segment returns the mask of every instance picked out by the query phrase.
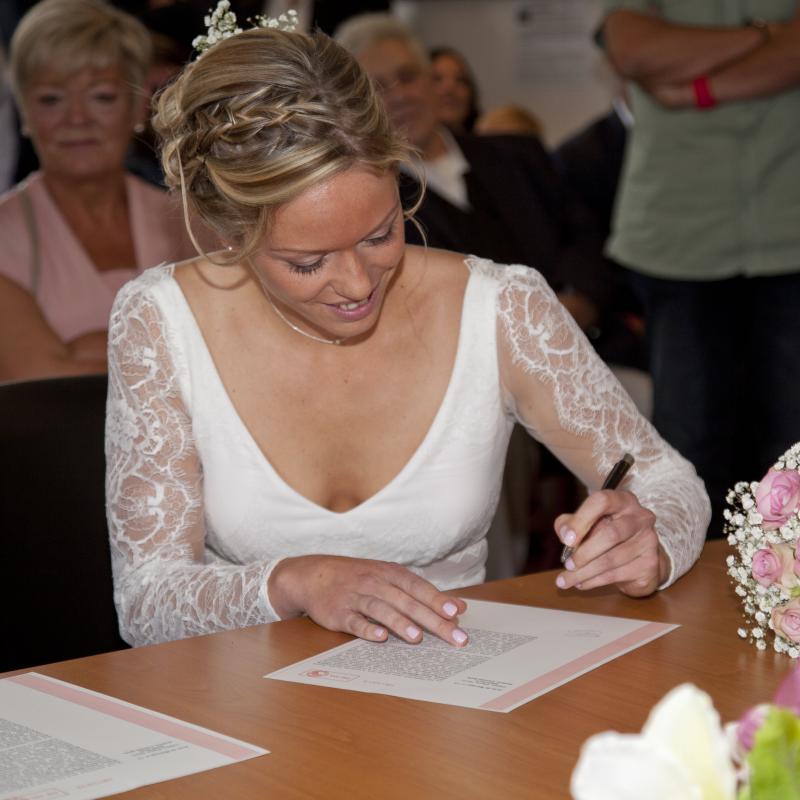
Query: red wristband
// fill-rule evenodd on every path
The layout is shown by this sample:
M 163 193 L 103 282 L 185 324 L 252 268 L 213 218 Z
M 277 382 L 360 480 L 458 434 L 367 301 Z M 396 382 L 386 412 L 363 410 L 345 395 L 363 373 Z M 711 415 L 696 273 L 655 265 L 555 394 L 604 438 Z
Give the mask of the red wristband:
M 717 103 L 710 89 L 709 80 L 705 75 L 692 80 L 692 85 L 694 93 L 696 109 L 710 109 L 715 107 Z

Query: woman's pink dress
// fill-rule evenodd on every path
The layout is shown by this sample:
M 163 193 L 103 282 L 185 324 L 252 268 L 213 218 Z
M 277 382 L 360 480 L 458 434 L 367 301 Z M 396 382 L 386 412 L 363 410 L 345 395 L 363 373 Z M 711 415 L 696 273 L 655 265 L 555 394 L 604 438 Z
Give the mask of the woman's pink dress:
M 34 248 L 21 194 L 25 192 L 30 201 L 37 230 L 40 268 L 35 290 L 36 300 L 48 324 L 64 343 L 91 331 L 106 330 L 113 300 L 120 287 L 144 269 L 161 263 L 178 261 L 194 256 L 196 252 L 186 233 L 180 203 L 162 191 L 132 175 L 126 175 L 129 214 L 137 267 L 98 271 L 53 201 L 40 172 L 35 172 L 0 198 L 0 275 L 12 280 L 29 292 L 33 292 L 34 274 Z

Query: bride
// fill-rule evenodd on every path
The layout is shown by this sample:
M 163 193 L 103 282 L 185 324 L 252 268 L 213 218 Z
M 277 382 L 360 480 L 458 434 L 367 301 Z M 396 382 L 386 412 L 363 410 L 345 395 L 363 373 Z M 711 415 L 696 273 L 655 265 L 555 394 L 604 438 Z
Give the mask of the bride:
M 405 244 L 398 188 L 398 166 L 409 158 L 409 148 L 392 129 L 369 80 L 349 54 L 325 36 L 257 28 L 224 39 L 208 49 L 160 97 L 155 124 L 162 138 L 166 180 L 229 246 L 226 251 L 147 271 L 120 291 L 109 332 L 108 505 L 117 605 L 123 637 L 138 645 L 306 614 L 325 627 L 380 642 L 391 633 L 415 643 L 427 632 L 459 646 L 468 640 L 457 619 L 467 606 L 451 590 L 483 580 L 487 531 L 497 502 L 508 437 L 517 420 L 592 488 L 598 488 L 610 466 L 627 450 L 637 461 L 622 490 L 593 492 L 577 511 L 556 520 L 557 534 L 576 550 L 556 579 L 561 588 L 589 589 L 613 583 L 629 595 L 646 595 L 671 583 L 691 566 L 702 547 L 709 514 L 707 497 L 694 471 L 642 418 L 537 272 Z

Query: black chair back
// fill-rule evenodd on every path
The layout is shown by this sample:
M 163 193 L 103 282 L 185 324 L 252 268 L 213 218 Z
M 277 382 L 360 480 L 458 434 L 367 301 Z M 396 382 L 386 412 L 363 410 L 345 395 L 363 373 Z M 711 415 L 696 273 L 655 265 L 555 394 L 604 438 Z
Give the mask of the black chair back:
M 0 672 L 119 649 L 127 646 L 119 636 L 114 605 L 104 495 L 104 426 L 107 379 L 103 374 L 0 384 L 0 512 L 1 524 L 0 566 Z

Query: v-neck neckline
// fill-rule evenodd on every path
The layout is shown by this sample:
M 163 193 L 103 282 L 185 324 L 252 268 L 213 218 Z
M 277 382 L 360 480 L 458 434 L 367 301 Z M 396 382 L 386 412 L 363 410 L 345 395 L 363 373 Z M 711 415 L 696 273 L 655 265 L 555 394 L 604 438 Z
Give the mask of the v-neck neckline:
M 377 491 L 353 507 L 341 512 L 331 510 L 307 497 L 287 482 L 274 466 L 257 442 L 236 408 L 220 375 L 205 338 L 189 303 L 174 275 L 174 265 L 169 266 L 172 289 L 178 295 L 183 315 L 188 316 L 193 333 L 202 344 L 200 350 L 205 370 L 211 374 L 217 390 L 222 394 L 228 415 L 241 430 L 251 452 L 271 475 L 277 485 L 307 506 L 317 512 L 340 518 L 355 514 L 373 504 L 403 481 L 425 457 L 437 435 L 450 405 L 454 402 L 453 397 L 465 354 L 465 324 L 467 304 L 474 281 L 474 273 L 465 259 L 464 264 L 469 273 L 464 289 L 456 350 L 447 385 L 433 419 L 424 436 L 410 457 L 395 475 Z

